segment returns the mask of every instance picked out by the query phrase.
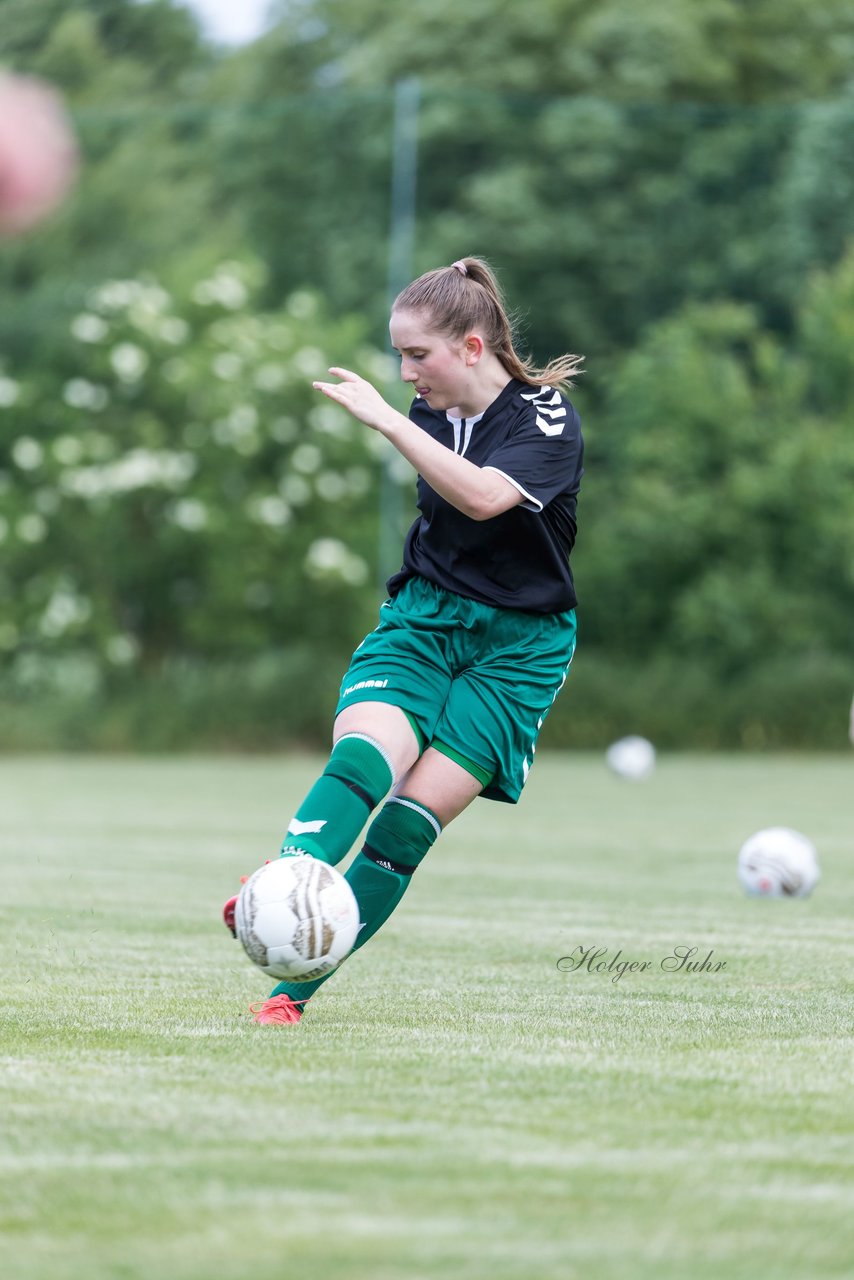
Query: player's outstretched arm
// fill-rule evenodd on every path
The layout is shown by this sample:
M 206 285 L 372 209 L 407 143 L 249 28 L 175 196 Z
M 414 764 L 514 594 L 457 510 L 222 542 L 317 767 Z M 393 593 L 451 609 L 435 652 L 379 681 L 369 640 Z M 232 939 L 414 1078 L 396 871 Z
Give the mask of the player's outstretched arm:
M 339 367 L 334 367 L 329 370 L 340 382 L 314 381 L 313 387 L 344 407 L 360 421 L 383 434 L 411 464 L 433 489 L 464 514 L 475 520 L 489 519 L 519 504 L 524 496 L 498 473 L 481 468 L 442 445 L 387 403 L 373 385 L 353 372 Z

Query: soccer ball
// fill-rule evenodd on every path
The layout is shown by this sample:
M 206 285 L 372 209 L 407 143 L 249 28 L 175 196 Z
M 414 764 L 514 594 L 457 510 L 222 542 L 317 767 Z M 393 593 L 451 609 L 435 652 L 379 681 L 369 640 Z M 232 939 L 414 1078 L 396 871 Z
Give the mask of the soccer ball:
M 821 876 L 815 847 L 809 839 L 798 831 L 782 827 L 759 830 L 742 845 L 738 857 L 738 876 L 745 891 L 752 895 L 806 897 L 813 889 Z
M 654 747 L 647 739 L 637 736 L 629 736 L 618 740 L 607 749 L 606 758 L 608 765 L 614 773 L 621 777 L 634 780 L 640 780 L 651 774 L 655 766 L 656 756 Z
M 307 854 L 279 858 L 258 869 L 244 885 L 237 900 L 235 916 L 236 933 L 250 959 L 272 978 L 304 983 L 325 976 L 337 967 L 351 951 L 360 927 L 359 908 L 349 884 L 335 868 Z

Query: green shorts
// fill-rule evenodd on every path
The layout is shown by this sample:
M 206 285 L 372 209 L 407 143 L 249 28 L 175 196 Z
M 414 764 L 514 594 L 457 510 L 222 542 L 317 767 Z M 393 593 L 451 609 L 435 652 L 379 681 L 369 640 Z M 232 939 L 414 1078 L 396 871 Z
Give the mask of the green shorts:
M 418 577 L 409 580 L 395 597 L 381 605 L 379 626 L 358 646 L 342 684 L 336 713 L 359 702 L 376 701 L 397 705 L 407 714 L 425 746 L 430 745 L 459 762 L 484 784 L 484 797 L 512 803 L 518 800 L 533 761 L 536 739 L 550 708 L 565 679 L 575 650 L 575 610 L 547 616 L 493 607 L 462 597 Z

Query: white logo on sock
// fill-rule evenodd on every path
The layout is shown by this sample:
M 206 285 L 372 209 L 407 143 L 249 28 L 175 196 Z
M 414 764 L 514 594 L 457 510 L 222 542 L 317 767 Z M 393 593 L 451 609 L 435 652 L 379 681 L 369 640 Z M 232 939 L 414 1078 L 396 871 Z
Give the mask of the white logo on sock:
M 287 829 L 288 834 L 296 836 L 307 834 L 318 834 L 326 824 L 328 820 L 315 820 L 306 822 L 302 822 L 296 819 L 292 820 Z

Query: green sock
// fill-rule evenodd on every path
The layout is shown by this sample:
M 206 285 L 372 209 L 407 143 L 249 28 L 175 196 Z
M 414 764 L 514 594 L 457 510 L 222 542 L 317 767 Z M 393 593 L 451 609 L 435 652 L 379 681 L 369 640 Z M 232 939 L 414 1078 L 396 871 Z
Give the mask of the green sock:
M 357 950 L 367 942 L 387 920 L 399 903 L 410 883 L 413 873 L 441 832 L 441 825 L 435 815 L 424 806 L 405 797 L 392 797 L 384 806 L 368 830 L 365 843 L 345 875 L 359 904 L 362 926 L 353 949 Z M 331 974 L 307 983 L 282 982 L 273 989 L 272 995 L 286 994 L 296 1001 L 307 1001 Z
M 393 770 L 384 748 L 367 735 L 347 734 L 336 743 L 324 772 L 308 793 L 291 822 L 281 850 L 282 854 L 299 849 L 334 866 L 345 857 L 372 811 L 394 782 Z

